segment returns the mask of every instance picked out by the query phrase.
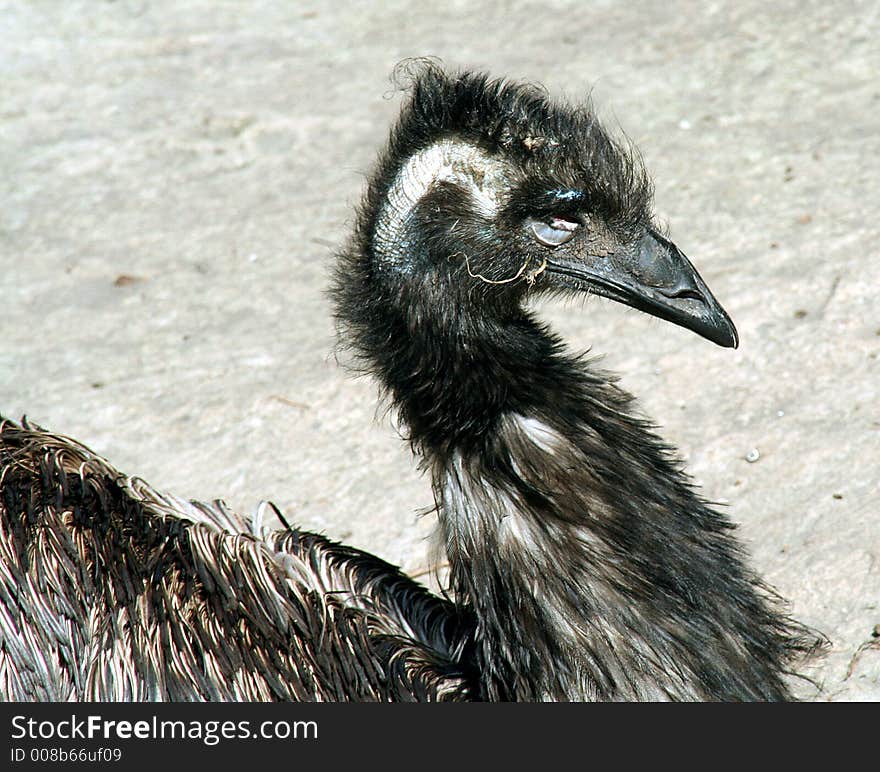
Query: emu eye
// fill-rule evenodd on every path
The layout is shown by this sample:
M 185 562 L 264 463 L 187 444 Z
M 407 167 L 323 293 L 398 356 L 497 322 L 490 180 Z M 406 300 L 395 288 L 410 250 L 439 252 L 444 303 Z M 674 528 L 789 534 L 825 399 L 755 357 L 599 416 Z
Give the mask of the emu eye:
M 566 243 L 574 237 L 576 230 L 580 227 L 579 223 L 562 218 L 554 217 L 548 222 L 537 220 L 530 221 L 529 226 L 537 241 L 547 246 L 556 247 Z

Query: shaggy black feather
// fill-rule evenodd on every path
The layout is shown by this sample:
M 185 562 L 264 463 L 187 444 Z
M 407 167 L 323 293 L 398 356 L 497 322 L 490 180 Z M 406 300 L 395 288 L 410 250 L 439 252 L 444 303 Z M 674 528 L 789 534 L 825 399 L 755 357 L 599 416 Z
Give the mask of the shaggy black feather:
M 783 700 L 791 697 L 785 678 L 798 658 L 815 648 L 815 639 L 778 609 L 778 601 L 746 565 L 729 520 L 697 496 L 674 454 L 632 410 L 631 398 L 585 359 L 565 354 L 560 340 L 523 308 L 532 293 L 580 290 L 552 276 L 524 225 L 532 219 L 564 218 L 589 231 L 594 255 L 629 244 L 651 226 L 651 186 L 635 154 L 608 136 L 589 108 L 553 104 L 539 88 L 468 73 L 448 74 L 428 63 L 415 77 L 411 94 L 364 196 L 353 242 L 339 260 L 332 291 L 341 335 L 387 392 L 432 479 L 455 600 L 477 616 L 475 669 L 484 699 L 646 699 Z M 409 159 L 431 148 L 455 148 L 433 178 L 429 171 L 416 201 L 403 198 Z M 497 207 L 479 203 L 494 179 Z M 384 235 L 391 220 L 399 241 L 390 245 Z

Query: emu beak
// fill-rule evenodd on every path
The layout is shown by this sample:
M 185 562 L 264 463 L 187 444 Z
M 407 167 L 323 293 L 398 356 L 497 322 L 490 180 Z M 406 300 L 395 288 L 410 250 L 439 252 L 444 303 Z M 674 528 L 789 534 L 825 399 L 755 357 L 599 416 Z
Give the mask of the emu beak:
M 548 261 L 548 270 L 585 282 L 597 293 L 693 331 L 720 346 L 737 348 L 739 340 L 734 324 L 685 255 L 673 243 L 648 228 L 633 250 L 615 252 L 584 267 Z

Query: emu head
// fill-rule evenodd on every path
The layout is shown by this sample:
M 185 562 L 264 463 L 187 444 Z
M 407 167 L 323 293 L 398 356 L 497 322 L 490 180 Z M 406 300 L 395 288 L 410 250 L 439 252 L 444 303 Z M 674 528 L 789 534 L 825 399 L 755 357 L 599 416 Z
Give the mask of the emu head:
M 453 314 L 461 322 L 516 312 L 528 294 L 544 292 L 596 293 L 690 329 L 722 346 L 737 346 L 737 334 L 732 322 L 683 253 L 659 233 L 652 223 L 650 182 L 634 152 L 609 137 L 587 106 L 554 105 L 538 87 L 488 79 L 476 74 L 448 75 L 432 65 L 424 65 L 415 77 L 411 95 L 368 190 L 359 218 L 354 256 L 341 271 L 359 271 L 373 292 L 421 317 Z

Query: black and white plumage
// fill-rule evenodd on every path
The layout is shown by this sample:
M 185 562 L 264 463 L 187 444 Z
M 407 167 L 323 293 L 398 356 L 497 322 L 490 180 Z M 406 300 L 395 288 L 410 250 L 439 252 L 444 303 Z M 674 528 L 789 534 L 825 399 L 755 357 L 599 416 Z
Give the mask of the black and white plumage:
M 474 700 L 787 699 L 786 673 L 811 644 L 745 564 L 728 521 L 699 498 L 671 452 L 631 410 L 631 399 L 585 359 L 564 353 L 561 342 L 523 307 L 532 294 L 596 292 L 691 329 L 721 345 L 736 345 L 736 329 L 685 257 L 651 225 L 649 181 L 636 159 L 603 131 L 588 108 L 555 105 L 537 88 L 423 66 L 365 195 L 352 241 L 339 260 L 332 291 L 342 337 L 387 392 L 434 487 L 440 535 L 450 567 L 451 600 L 437 598 L 377 558 L 296 530 L 268 532 L 257 522 L 250 530 L 220 504 L 186 503 L 120 474 L 76 443 L 6 422 L 0 436 L 0 690 L 10 699 L 469 699 Z

